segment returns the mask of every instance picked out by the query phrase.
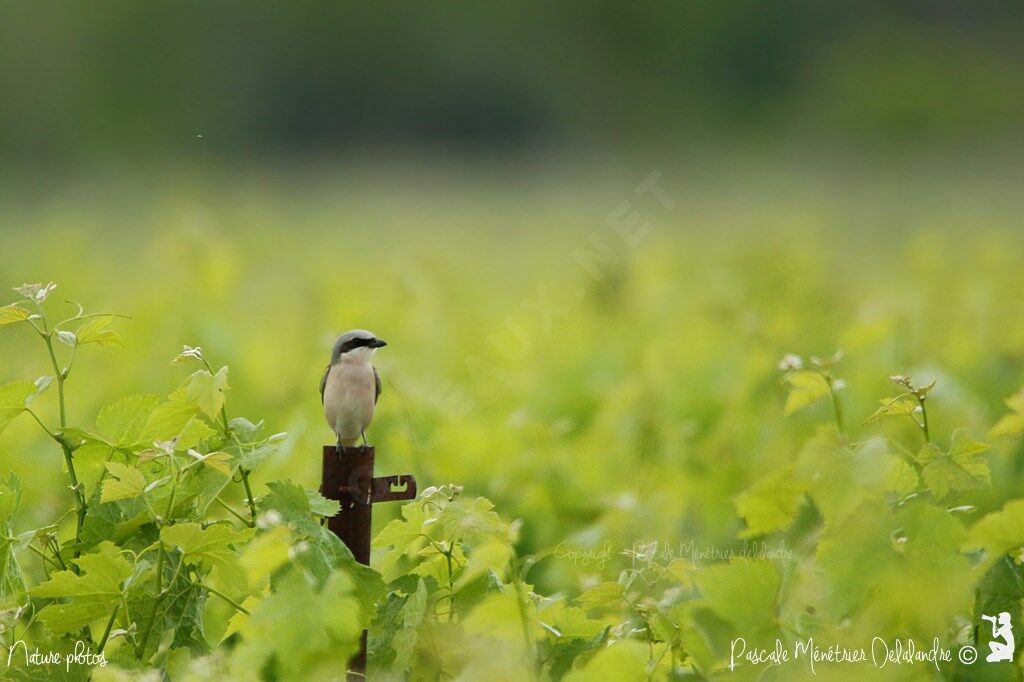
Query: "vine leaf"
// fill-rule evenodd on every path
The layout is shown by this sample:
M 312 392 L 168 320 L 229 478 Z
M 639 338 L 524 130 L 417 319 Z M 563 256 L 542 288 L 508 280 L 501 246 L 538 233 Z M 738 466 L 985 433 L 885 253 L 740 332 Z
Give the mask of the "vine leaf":
M 108 616 L 121 599 L 123 581 L 132 573 L 132 567 L 112 542 L 106 541 L 97 546 L 97 552 L 81 556 L 75 562 L 83 571 L 82 575 L 77 575 L 71 571 L 61 571 L 53 574 L 50 580 L 30 590 L 32 597 L 53 598 L 71 598 L 71 602 L 50 604 L 41 610 L 38 618 L 53 634 L 62 634 L 75 631 L 99 619 Z
M 619 582 L 604 582 L 589 589 L 582 593 L 576 600 L 579 605 L 585 610 L 589 610 L 608 605 L 617 603 L 622 600 L 625 594 L 625 589 Z
M 635 639 L 625 639 L 599 650 L 583 667 L 571 670 L 563 679 L 567 682 L 582 682 L 593 679 L 611 679 L 635 682 L 640 682 L 649 679 L 645 672 L 649 655 L 647 645 Z
M 148 421 L 156 409 L 159 402 L 159 397 L 155 395 L 132 395 L 115 401 L 103 407 L 98 414 L 96 420 L 96 427 L 100 432 L 108 437 L 108 443 L 120 448 L 126 448 L 139 444 Z
M 182 394 L 187 401 L 196 405 L 209 419 L 217 419 L 226 399 L 225 393 L 228 389 L 228 369 L 225 365 L 214 374 L 206 370 L 199 370 L 190 375 L 178 390 L 171 396 L 172 400 Z
M 1009 552 L 1024 544 L 1024 498 L 1007 502 L 1001 511 L 988 514 L 978 521 L 970 530 L 968 534 L 965 549 L 983 549 L 986 553 L 982 563 L 984 567 L 990 566 Z
M 29 319 L 30 312 L 16 304 L 11 304 L 6 306 L 0 307 L 0 327 Z
M 1002 436 L 1014 436 L 1024 433 L 1024 389 L 1023 389 L 1013 396 L 1006 400 L 1006 404 L 1012 411 L 1011 413 L 1003 416 L 992 428 L 989 434 L 990 439 Z
M 788 373 L 783 380 L 790 385 L 790 390 L 783 413 L 788 416 L 828 395 L 830 390 L 827 381 L 819 372 L 808 370 L 799 370 Z
M 781 580 L 777 567 L 768 560 L 760 559 L 732 558 L 729 563 L 705 567 L 695 574 L 695 579 L 705 602 L 712 610 L 744 634 L 748 639 L 761 641 L 773 639 L 778 632 L 775 611 Z
M 5 478 L 0 478 L 0 606 L 7 604 L 11 597 L 19 595 L 25 590 L 24 577 L 13 551 L 13 540 L 11 536 L 13 524 L 13 517 L 20 505 L 22 492 L 20 482 L 17 476 L 12 473 Z
M 0 433 L 4 430 L 16 417 L 26 410 L 28 405 L 39 391 L 36 383 L 26 380 L 20 380 L 0 386 Z
M 792 523 L 804 501 L 807 484 L 794 475 L 793 470 L 770 475 L 736 497 L 735 504 L 738 512 L 746 521 L 748 528 L 740 533 L 740 537 L 748 538 L 784 529 Z
M 141 471 L 136 468 L 114 461 L 106 461 L 105 466 L 106 470 L 114 477 L 104 480 L 100 499 L 101 503 L 137 497 L 146 492 L 147 482 Z
M 356 651 L 363 626 L 358 616 L 359 607 L 353 596 L 353 586 L 345 572 L 335 571 L 319 589 L 301 571 L 291 570 L 279 581 L 275 591 L 254 604 L 249 603 L 250 616 L 235 614 L 231 628 L 243 637 L 232 664 L 247 679 L 255 679 L 265 674 L 280 679 L 295 671 L 307 671 L 324 667 L 323 652 L 330 651 L 331 656 L 342 662 Z
M 218 567 L 224 572 L 225 577 L 242 575 L 238 556 L 232 548 L 232 544 L 245 542 L 253 537 L 255 529 L 247 529 L 239 531 L 226 524 L 215 524 L 205 528 L 198 523 L 180 523 L 172 526 L 166 526 L 161 529 L 160 535 L 161 541 L 179 548 L 183 553 L 184 563 L 208 570 Z
M 932 443 L 927 443 L 915 459 L 923 466 L 923 478 L 930 491 L 939 499 L 943 499 L 952 492 L 964 492 L 970 490 L 988 488 L 991 483 L 991 475 L 988 461 L 978 455 L 987 450 L 988 446 L 972 439 L 962 431 L 957 431 L 953 435 L 949 452 L 944 452 Z
M 76 333 L 78 346 L 93 343 L 105 347 L 123 347 L 122 339 L 117 332 L 106 328 L 115 317 L 112 315 L 101 315 L 88 320 L 77 329 Z
M 270 493 L 259 499 L 258 506 L 264 519 L 276 519 L 287 524 L 302 550 L 296 550 L 296 561 L 312 574 L 319 586 L 328 581 L 338 568 L 342 568 L 356 584 L 355 594 L 367 619 L 374 611 L 377 603 L 383 601 L 385 594 L 384 582 L 376 571 L 356 562 L 351 552 L 339 538 L 319 523 L 310 507 L 310 496 L 302 486 L 289 481 L 274 481 L 267 484 Z

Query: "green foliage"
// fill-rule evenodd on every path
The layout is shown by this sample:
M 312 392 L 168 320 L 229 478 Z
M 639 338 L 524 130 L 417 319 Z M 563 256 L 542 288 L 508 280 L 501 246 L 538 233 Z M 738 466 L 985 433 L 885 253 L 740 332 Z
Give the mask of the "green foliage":
M 1006 400 L 1007 406 L 1011 409 L 1011 413 L 1003 416 L 991 429 L 989 435 L 992 439 L 1003 436 L 1015 436 L 1024 433 L 1024 388 L 1021 391 Z
M 74 352 L 86 358 L 89 316 L 59 327 L 75 334 L 73 346 L 61 343 L 48 316 L 7 323 L 4 334 L 36 333 L 56 356 L 42 381 L 15 381 L 0 387 L 0 414 L 8 423 L 31 409 L 4 437 L 10 440 L 35 427 L 48 445 L 10 451 L 64 482 L 47 488 L 49 504 L 18 510 L 21 497 L 38 491 L 10 476 L 0 480 L 0 621 L 40 647 L 69 650 L 78 639 L 104 651 L 111 665 L 96 674 L 115 679 L 333 679 L 368 627 L 370 674 L 381 678 L 668 679 L 727 676 L 730 640 L 740 635 L 757 646 L 802 640 L 869 642 L 875 634 L 985 645 L 987 635 L 974 628 L 981 613 L 1020 612 L 1024 516 L 1014 483 L 1019 433 L 999 420 L 990 449 L 974 439 L 990 425 L 953 401 L 967 389 L 943 378 L 941 392 L 906 381 L 871 419 L 889 372 L 866 375 L 862 358 L 851 351 L 845 376 L 858 380 L 845 394 L 834 357 L 786 365 L 785 388 L 808 410 L 785 407 L 771 365 L 774 346 L 721 369 L 737 383 L 683 396 L 673 383 L 680 375 L 701 386 L 695 374 L 707 358 L 682 361 L 655 342 L 651 370 L 624 371 L 626 361 L 604 358 L 601 365 L 632 378 L 620 389 L 596 382 L 608 399 L 579 399 L 573 419 L 545 421 L 565 395 L 537 391 L 547 403 L 509 418 L 475 415 L 441 430 L 432 416 L 403 433 L 382 404 L 381 420 L 394 432 L 388 468 L 412 466 L 421 480 L 459 480 L 467 484 L 429 487 L 390 520 L 379 506 L 372 568 L 361 566 L 324 524 L 339 506 L 311 489 L 307 454 L 274 457 L 288 440 L 268 433 L 262 421 L 238 416 L 226 368 L 212 364 L 200 349 L 186 347 L 179 359 L 197 364 L 158 395 L 128 395 L 90 412 L 80 407 Z M 824 422 L 827 397 L 834 412 L 860 416 L 847 431 Z M 554 550 L 559 542 L 606 557 L 600 564 Z M 157 370 L 138 371 L 144 391 L 166 380 Z M 924 438 L 922 398 L 927 402 L 935 438 Z M 232 385 L 251 386 L 250 378 L 231 364 Z M 507 447 L 484 430 L 508 429 Z M 73 406 L 62 421 L 58 393 Z M 30 674 L 17 666 L 8 677 Z
M 987 445 L 975 441 L 961 431 L 957 431 L 953 436 L 949 451 L 945 452 L 928 442 L 916 458 L 923 467 L 922 474 L 925 482 L 932 494 L 938 499 L 946 498 L 951 492 L 966 492 L 971 490 L 987 488 L 992 483 L 988 461 L 979 455 L 988 449 Z
M 108 616 L 123 598 L 123 583 L 132 573 L 132 564 L 123 557 L 118 547 L 110 542 L 102 542 L 93 553 L 84 555 L 73 561 L 81 570 L 81 574 L 68 570 L 55 573 L 50 580 L 31 589 L 30 593 L 33 597 L 54 598 L 70 598 L 69 603 L 52 603 L 43 608 L 38 619 L 52 632 L 59 635 L 72 632 Z
M 16 539 L 12 535 L 14 517 L 21 503 L 21 483 L 15 475 L 11 474 L 0 480 L 0 608 L 6 608 L 16 601 L 25 590 L 25 583 L 21 568 L 14 552 Z

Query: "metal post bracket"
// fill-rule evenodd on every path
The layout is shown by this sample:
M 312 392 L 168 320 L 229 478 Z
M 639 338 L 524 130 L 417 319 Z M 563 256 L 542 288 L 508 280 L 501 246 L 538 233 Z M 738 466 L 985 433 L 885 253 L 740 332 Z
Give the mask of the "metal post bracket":
M 372 478 L 371 503 L 387 501 L 412 500 L 417 496 L 417 484 L 414 476 L 407 474 L 378 477 Z M 403 486 L 403 489 L 395 489 Z

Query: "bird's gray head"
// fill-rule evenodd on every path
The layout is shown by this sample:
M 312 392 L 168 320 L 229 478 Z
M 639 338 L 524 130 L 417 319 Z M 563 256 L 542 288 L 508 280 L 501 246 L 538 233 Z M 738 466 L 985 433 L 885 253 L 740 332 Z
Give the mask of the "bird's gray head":
M 385 341 L 376 337 L 373 333 L 365 330 L 352 330 L 343 334 L 335 341 L 332 351 L 331 364 L 337 363 L 344 355 L 355 352 L 369 357 L 376 349 L 388 345 Z

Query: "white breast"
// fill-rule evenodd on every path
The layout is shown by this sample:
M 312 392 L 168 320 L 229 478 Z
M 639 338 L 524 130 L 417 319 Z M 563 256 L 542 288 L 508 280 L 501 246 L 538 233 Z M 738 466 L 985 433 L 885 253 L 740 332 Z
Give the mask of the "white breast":
M 375 378 L 372 366 L 368 363 L 343 361 L 331 367 L 325 386 L 324 395 L 324 415 L 330 427 L 345 444 L 351 444 L 360 438 L 372 420 L 376 393 Z

